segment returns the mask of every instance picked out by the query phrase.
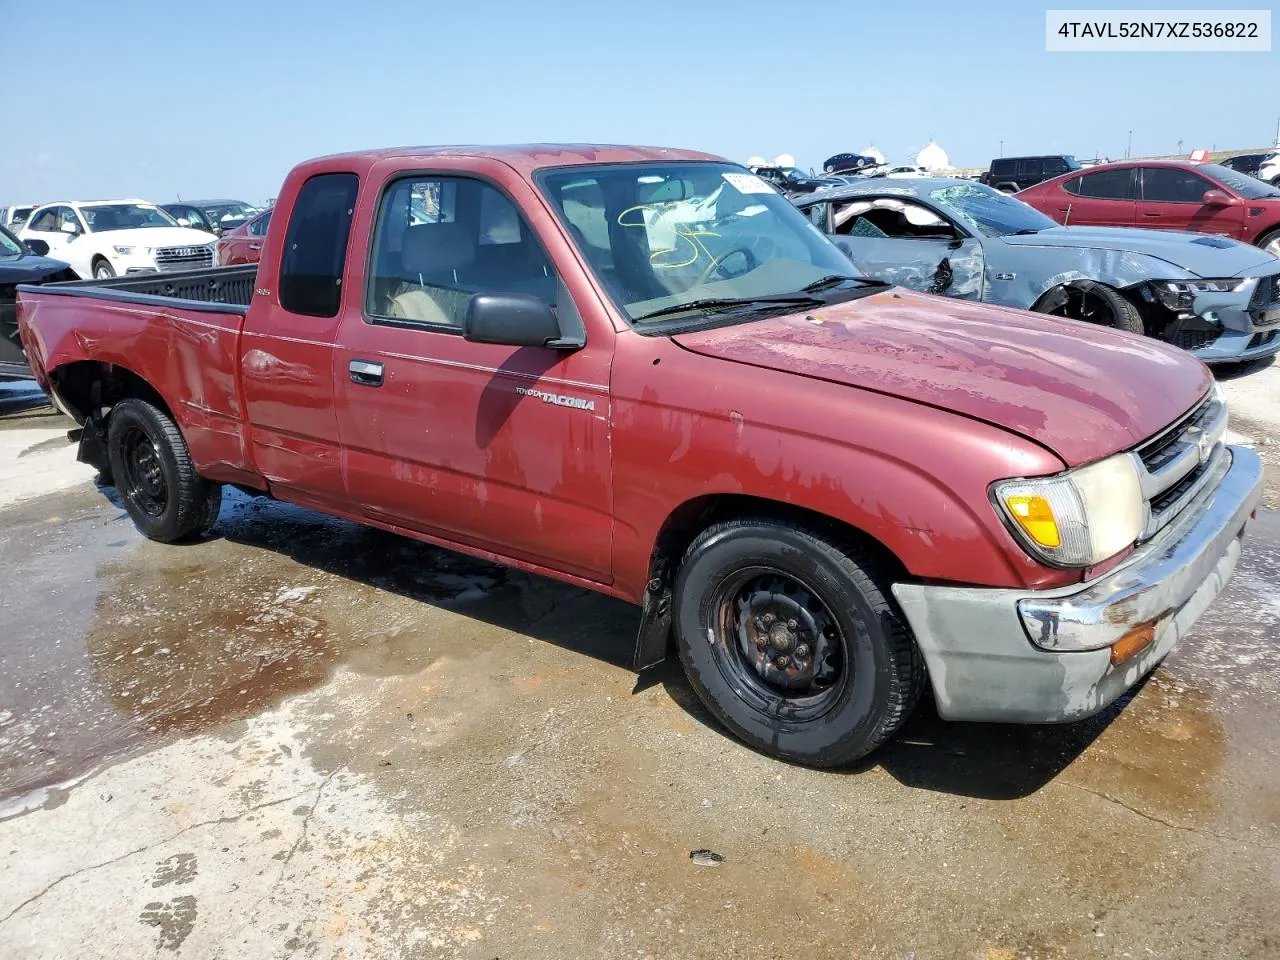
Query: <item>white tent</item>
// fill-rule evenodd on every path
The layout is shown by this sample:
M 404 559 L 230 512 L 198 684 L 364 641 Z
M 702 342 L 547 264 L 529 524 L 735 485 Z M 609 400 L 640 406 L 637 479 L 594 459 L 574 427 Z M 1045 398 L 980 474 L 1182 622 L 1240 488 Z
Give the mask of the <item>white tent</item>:
M 754 155 L 746 161 L 746 167 L 751 168 L 761 167 L 767 165 L 767 162 L 764 157 L 758 155 Z
M 932 172 L 951 168 L 950 162 L 947 153 L 931 138 L 926 145 L 916 156 L 916 165 L 923 167 Z
M 792 167 L 796 166 L 795 158 L 791 155 L 787 154 L 782 154 L 775 157 L 773 165 L 779 167 Z
M 886 162 L 883 153 L 876 148 L 874 144 L 871 144 L 859 151 L 859 154 L 865 156 L 872 158 L 878 165 Z

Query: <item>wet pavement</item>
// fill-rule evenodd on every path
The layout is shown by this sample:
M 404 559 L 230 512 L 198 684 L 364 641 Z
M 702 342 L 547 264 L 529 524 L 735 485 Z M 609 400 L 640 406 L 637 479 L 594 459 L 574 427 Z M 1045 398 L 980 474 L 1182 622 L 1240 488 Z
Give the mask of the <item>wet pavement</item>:
M 106 488 L 66 472 L 64 489 L 0 507 L 0 958 L 438 957 L 837 958 L 1280 957 L 1280 647 L 1280 515 L 1265 512 L 1254 525 L 1236 578 L 1186 641 L 1135 695 L 1100 718 L 1068 727 L 1024 728 L 942 723 L 926 705 L 893 743 L 850 773 L 814 772 L 757 756 L 719 731 L 672 667 L 639 679 L 626 668 L 638 612 L 610 599 L 264 500 L 230 497 L 211 539 L 179 547 L 143 541 Z M 70 458 L 55 424 L 21 425 L 30 458 Z M 689 855 L 704 848 L 724 856 L 719 866 Z

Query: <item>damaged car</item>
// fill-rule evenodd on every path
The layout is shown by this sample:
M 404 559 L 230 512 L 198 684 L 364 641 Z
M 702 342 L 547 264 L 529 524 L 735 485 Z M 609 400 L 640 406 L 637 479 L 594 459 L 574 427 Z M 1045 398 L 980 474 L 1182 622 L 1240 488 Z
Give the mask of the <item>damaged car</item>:
M 26 246 L 4 227 L 0 226 L 0 380 L 32 378 L 22 345 L 19 339 L 15 305 L 17 284 L 36 284 L 79 279 L 66 263 L 39 255 L 35 251 L 45 246 L 37 240 Z
M 1222 237 L 1129 228 L 1063 226 L 1018 199 L 984 185 L 958 178 L 863 182 L 792 201 L 869 276 L 915 290 L 1056 315 L 1147 335 L 1186 348 L 1207 363 L 1250 362 L 1280 352 L 1280 259 L 1245 243 Z

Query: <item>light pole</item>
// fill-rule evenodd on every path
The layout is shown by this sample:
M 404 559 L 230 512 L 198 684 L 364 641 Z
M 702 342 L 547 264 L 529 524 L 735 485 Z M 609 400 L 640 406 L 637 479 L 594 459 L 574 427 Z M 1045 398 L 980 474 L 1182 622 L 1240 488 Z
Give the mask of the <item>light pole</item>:
M 1132 136 L 1132 130 L 1128 130 L 1128 140 L 1127 144 L 1125 157 L 1129 160 L 1131 154 Z
M 1183 140 L 1180 139 L 1177 143 L 1177 153 L 1180 157 L 1183 151 Z
M 1000 142 L 999 156 L 1003 158 L 1003 139 Z M 1277 142 L 1280 143 L 1280 126 L 1278 126 L 1278 131 Z

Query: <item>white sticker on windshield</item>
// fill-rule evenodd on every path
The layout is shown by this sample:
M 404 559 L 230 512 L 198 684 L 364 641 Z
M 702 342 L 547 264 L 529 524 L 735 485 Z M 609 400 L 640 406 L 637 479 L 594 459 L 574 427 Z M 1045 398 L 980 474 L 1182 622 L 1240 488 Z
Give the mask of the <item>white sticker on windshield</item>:
M 774 193 L 774 189 L 764 180 L 752 174 L 736 173 L 722 173 L 722 178 L 742 194 L 751 194 Z

